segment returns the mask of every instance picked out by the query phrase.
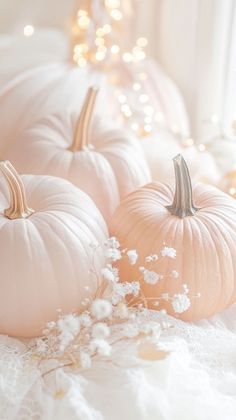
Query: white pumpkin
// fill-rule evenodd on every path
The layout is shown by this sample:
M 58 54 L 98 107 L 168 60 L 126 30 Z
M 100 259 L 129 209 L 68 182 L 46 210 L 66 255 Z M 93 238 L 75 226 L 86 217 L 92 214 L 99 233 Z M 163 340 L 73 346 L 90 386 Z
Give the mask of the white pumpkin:
M 205 183 L 216 184 L 219 180 L 220 174 L 213 156 L 208 151 L 199 151 L 196 146 L 182 146 L 179 140 L 169 130 L 159 129 L 152 134 L 141 139 L 141 143 L 151 174 L 153 180 L 157 180 L 161 182 L 168 182 L 171 178 L 173 163 L 172 165 L 172 160 L 175 155 L 181 153 L 188 162 L 190 173 L 194 181 L 200 181 Z
M 39 335 L 47 322 L 57 319 L 59 308 L 64 313 L 76 312 L 85 309 L 82 303 L 84 298 L 94 296 L 99 285 L 101 269 L 104 265 L 104 256 L 99 248 L 94 254 L 91 243 L 104 243 L 107 237 L 107 228 L 103 218 L 93 202 L 86 194 L 75 187 L 67 181 L 54 177 L 25 175 L 20 177 L 9 162 L 0 162 L 0 169 L 6 179 L 0 178 L 0 265 L 1 269 L 0 286 L 1 290 L 0 299 L 0 333 L 16 336 L 30 337 Z M 84 287 L 90 287 L 88 292 Z M 8 186 L 10 190 L 9 198 Z
M 12 144 L 18 141 L 21 133 L 38 120 L 50 114 L 70 110 L 75 112 L 81 109 L 84 97 L 90 85 L 100 86 L 100 93 L 96 107 L 96 113 L 105 115 L 114 121 L 114 116 L 115 108 L 112 104 L 113 95 L 111 96 L 110 91 L 105 82 L 105 76 L 90 67 L 85 69 L 81 69 L 66 63 L 53 63 L 34 68 L 26 71 L 18 75 L 6 84 L 0 90 L 0 116 L 1 128 L 0 151 L 1 157 L 7 158 L 5 153 Z
M 119 203 L 120 199 L 150 180 L 150 174 L 139 143 L 133 136 L 119 129 L 114 128 L 112 124 L 97 117 L 91 122 L 97 92 L 97 88 L 90 88 L 86 97 L 83 108 L 79 117 L 69 112 L 59 113 L 41 120 L 34 126 L 24 133 L 17 143 L 9 150 L 7 156 L 16 166 L 19 171 L 24 173 L 45 174 L 64 177 L 90 195 L 104 216 L 105 220 L 109 220 Z

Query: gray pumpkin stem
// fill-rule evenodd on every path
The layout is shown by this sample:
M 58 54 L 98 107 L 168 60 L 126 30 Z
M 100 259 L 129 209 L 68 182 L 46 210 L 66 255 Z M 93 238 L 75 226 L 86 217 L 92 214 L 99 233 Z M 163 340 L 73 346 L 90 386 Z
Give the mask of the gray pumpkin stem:
M 189 216 L 194 216 L 199 209 L 193 203 L 191 178 L 189 172 L 187 165 L 182 155 L 178 154 L 173 160 L 174 164 L 175 176 L 175 192 L 174 199 L 172 205 L 166 206 L 166 207 L 171 214 L 176 216 L 182 218 Z

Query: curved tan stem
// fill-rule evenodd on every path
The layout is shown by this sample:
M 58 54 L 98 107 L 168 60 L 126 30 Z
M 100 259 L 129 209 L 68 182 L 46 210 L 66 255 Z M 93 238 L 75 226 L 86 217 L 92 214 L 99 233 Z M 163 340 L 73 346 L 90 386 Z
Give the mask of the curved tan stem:
M 0 169 L 6 180 L 9 188 L 10 194 L 10 204 L 9 208 L 4 211 L 4 215 L 8 218 L 12 220 L 20 218 L 26 218 L 30 216 L 34 213 L 34 210 L 30 208 L 27 204 L 25 192 L 25 188 L 21 178 L 9 161 L 2 161 L 0 164 Z
M 90 125 L 95 104 L 98 91 L 98 87 L 90 87 L 87 94 L 80 114 L 76 125 L 73 143 L 70 148 L 71 151 L 74 152 L 81 150 L 88 145 Z
M 174 164 L 175 176 L 175 192 L 174 199 L 172 204 L 166 207 L 170 213 L 180 218 L 183 218 L 187 216 L 194 216 L 199 209 L 193 203 L 191 179 L 187 165 L 183 157 L 179 153 L 173 160 Z

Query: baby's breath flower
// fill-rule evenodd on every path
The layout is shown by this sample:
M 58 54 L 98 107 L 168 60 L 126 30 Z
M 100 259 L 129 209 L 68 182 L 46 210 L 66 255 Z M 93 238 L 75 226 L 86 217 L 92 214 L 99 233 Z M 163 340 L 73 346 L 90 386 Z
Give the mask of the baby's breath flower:
M 176 258 L 176 250 L 174 248 L 168 247 L 165 246 L 161 251 L 161 255 L 164 257 Z
M 68 332 L 72 334 L 74 336 L 78 334 L 80 330 L 80 326 L 79 317 L 75 315 L 71 314 L 70 314 L 60 318 L 57 322 L 57 326 L 60 332 Z
M 107 300 L 103 299 L 97 299 L 93 301 L 91 307 L 91 312 L 94 317 L 99 320 L 102 319 L 106 318 L 110 316 L 112 312 L 112 307 L 111 303 Z
M 153 271 L 146 269 L 145 269 L 143 273 L 143 278 L 146 283 L 149 284 L 153 285 L 158 283 L 160 279 L 160 275 L 157 273 Z
M 129 317 L 129 310 L 127 306 L 124 302 L 119 302 L 115 308 L 114 311 L 114 316 L 118 318 L 124 319 Z
M 103 339 L 92 339 L 90 343 L 90 348 L 93 353 L 97 353 L 102 356 L 109 356 L 111 352 L 111 347 L 109 343 Z
M 118 273 L 118 269 L 111 266 L 113 265 L 109 264 L 107 266 L 102 269 L 101 273 L 104 279 L 109 282 L 117 282 L 119 279 Z
M 185 293 L 188 293 L 189 291 L 187 284 L 183 284 L 183 289 Z
M 146 263 L 157 261 L 158 257 L 158 255 L 157 254 L 153 254 L 151 255 L 146 257 L 145 260 Z
M 44 353 L 47 349 L 47 345 L 43 339 L 37 339 L 36 343 L 37 349 L 38 352 L 40 353 Z
M 171 275 L 171 277 L 175 279 L 179 278 L 179 274 L 176 270 L 172 270 Z
M 140 288 L 140 283 L 138 282 L 132 281 L 134 282 L 130 282 L 118 283 L 114 285 L 114 290 L 113 288 L 114 293 L 120 296 L 124 297 L 129 294 L 136 296 L 139 294 Z
M 106 323 L 99 322 L 99 323 L 94 324 L 92 328 L 92 336 L 95 338 L 105 338 L 109 336 L 110 332 L 110 330 Z
M 92 363 L 91 357 L 90 356 L 87 352 L 83 351 L 82 350 L 79 354 L 79 358 L 81 367 L 85 369 L 89 369 L 91 367 Z
M 58 337 L 60 345 L 59 344 L 59 349 L 61 353 L 63 353 L 68 345 L 73 341 L 75 337 L 74 336 L 71 332 L 67 330 L 63 330 L 59 335 Z
M 84 312 L 85 313 L 83 313 L 79 316 L 79 320 L 82 327 L 91 327 L 89 326 L 93 323 L 92 322 L 91 318 L 89 314 Z
M 118 239 L 114 237 L 110 237 L 105 243 L 105 246 L 108 248 L 113 248 L 117 249 L 120 248 L 120 244 L 118 240 L 116 240 Z
M 186 293 L 181 293 L 183 294 L 175 294 L 173 299 L 172 302 L 172 306 L 174 310 L 175 313 L 182 313 L 188 310 L 190 306 L 191 303 L 189 298 Z
M 127 254 L 129 261 L 130 265 L 135 265 L 137 261 L 138 257 L 138 255 L 136 251 L 137 250 L 132 249 L 134 250 L 129 250 L 128 249 Z
M 115 248 L 107 248 L 104 253 L 106 258 L 110 259 L 113 262 L 120 260 L 122 256 L 120 250 Z

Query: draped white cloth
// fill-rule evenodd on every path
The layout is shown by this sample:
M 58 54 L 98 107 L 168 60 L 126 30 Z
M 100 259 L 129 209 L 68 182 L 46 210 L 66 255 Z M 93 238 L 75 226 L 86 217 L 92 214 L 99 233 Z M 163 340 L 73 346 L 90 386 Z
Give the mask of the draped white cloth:
M 157 58 L 167 73 L 178 85 L 184 96 L 192 125 L 192 132 L 195 138 L 200 142 L 207 140 L 214 136 L 220 136 L 224 134 L 227 138 L 232 138 L 233 134 L 231 127 L 232 120 L 236 118 L 236 98 L 235 94 L 236 86 L 236 4 L 234 0 L 180 0 L 176 1 L 168 0 L 150 0 L 146 1 L 137 1 L 136 33 L 143 31 L 148 36 L 150 43 L 150 53 Z M 207 124 L 206 120 L 214 115 L 218 116 L 222 126 Z
M 51 369 L 43 363 L 39 369 L 35 360 L 23 355 L 27 349 L 20 341 L 0 336 L 0 406 L 1 420 L 50 420 L 54 418 L 60 420 L 148 420 L 235 420 L 236 414 L 236 306 L 233 306 L 222 314 L 196 324 L 187 324 L 172 318 L 149 311 L 144 318 L 169 321 L 172 326 L 160 337 L 160 345 L 170 352 L 164 360 L 146 361 L 137 358 L 137 340 L 117 343 L 112 355 L 112 361 L 97 360 L 91 368 L 82 372 L 66 368 L 56 370 L 42 377 L 42 373 Z

